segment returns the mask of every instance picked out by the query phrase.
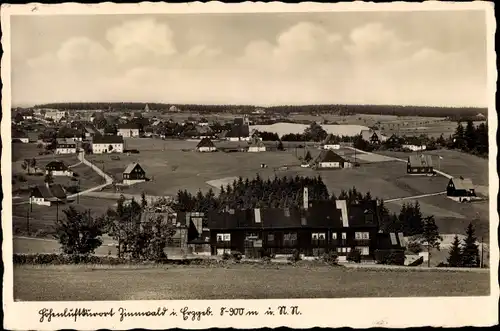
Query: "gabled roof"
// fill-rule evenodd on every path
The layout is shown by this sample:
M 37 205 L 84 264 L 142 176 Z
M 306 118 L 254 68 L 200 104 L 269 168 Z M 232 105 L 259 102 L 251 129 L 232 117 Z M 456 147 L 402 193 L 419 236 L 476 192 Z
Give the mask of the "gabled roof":
M 118 125 L 118 130 L 138 130 L 140 129 L 140 125 L 136 123 L 132 122 L 128 122 L 130 123 L 126 123 Z
M 123 144 L 124 142 L 123 138 L 122 136 L 108 135 L 96 135 L 98 136 L 94 136 L 92 143 L 95 144 Z
M 42 198 L 49 201 L 55 201 L 62 200 L 66 199 L 67 196 L 65 191 L 63 187 L 59 184 L 52 184 L 48 186 L 46 185 L 39 185 L 33 188 L 31 194 L 33 197 Z
M 64 144 L 72 145 L 76 145 L 76 143 L 74 139 L 68 138 L 56 138 L 56 141 L 57 145 Z
M 455 187 L 455 189 L 460 190 L 470 190 L 474 189 L 474 186 L 471 179 L 453 178 L 451 179 L 450 179 L 453 183 Z
M 403 249 L 406 245 L 406 243 L 402 233 L 400 232 L 392 232 L 390 233 L 377 233 L 376 237 L 377 241 L 377 245 L 378 249 Z
M 318 160 L 320 162 L 345 162 L 345 159 L 340 156 L 332 151 L 333 150 L 328 150 L 326 151 L 322 151 Z
M 208 138 L 204 138 L 202 139 L 201 139 L 197 146 L 197 148 L 204 147 L 215 147 L 215 146 L 212 141 Z
M 323 145 L 332 144 L 337 144 L 339 143 L 335 142 L 335 139 L 333 134 L 328 134 L 324 141 L 322 143 Z
M 131 163 L 126 167 L 126 168 L 123 173 L 125 174 L 129 174 L 137 167 L 138 167 L 144 172 L 143 168 L 137 163 L 135 162 Z
M 422 155 L 410 155 L 408 158 L 408 163 L 409 163 L 411 167 L 433 167 L 432 158 L 430 155 L 426 155 L 420 154 Z
M 45 169 L 52 169 L 58 171 L 63 171 L 68 169 L 68 168 L 64 162 L 56 160 L 57 161 L 52 161 L 48 163 L 45 167 Z

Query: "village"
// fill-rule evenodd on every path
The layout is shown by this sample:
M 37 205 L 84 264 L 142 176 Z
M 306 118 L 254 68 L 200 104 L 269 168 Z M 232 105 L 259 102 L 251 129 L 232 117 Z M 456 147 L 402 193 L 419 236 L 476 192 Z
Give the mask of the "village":
M 425 243 L 415 250 L 415 233 L 408 233 L 407 228 L 382 225 L 391 213 L 398 214 L 406 204 L 418 203 L 422 214 L 434 217 L 444 238 L 441 247 L 449 247 L 455 235 L 464 238 L 468 222 L 474 225 L 482 255 L 479 266 L 483 266 L 488 234 L 488 187 L 480 170 L 471 177 L 467 176 L 467 164 L 461 167 L 454 161 L 464 154 L 445 149 L 444 143 L 420 134 L 413 136 L 388 134 L 375 127 L 352 131 L 350 135 L 328 133 L 315 121 L 303 132 L 314 136 L 286 141 L 286 136 L 258 130 L 253 123 L 266 111 L 260 107 L 247 115 L 234 115 L 221 123 L 194 114 L 185 120 L 173 121 L 179 111 L 174 105 L 165 113 L 154 112 L 147 103 L 142 111 L 120 116 L 108 111 L 64 111 L 56 109 L 23 109 L 14 111 L 12 116 L 13 184 L 13 212 L 14 248 L 20 253 L 34 251 L 32 237 L 45 238 L 47 244 L 39 253 L 58 251 L 58 243 L 49 241 L 54 224 L 64 218 L 63 210 L 71 206 L 99 218 L 118 205 L 143 201 L 139 213 L 142 224 L 149 217 L 160 217 L 164 223 L 174 224 L 175 230 L 165 252 L 169 258 L 207 257 L 218 258 L 240 254 L 246 259 L 288 259 L 295 253 L 299 259 L 316 259 L 330 252 L 337 254 L 339 262 L 383 263 L 410 266 L 446 265 L 448 249 L 425 249 Z M 178 203 L 181 192 L 195 196 L 222 196 L 243 180 L 254 182 L 256 177 L 264 183 L 281 178 L 309 178 L 319 176 L 327 191 L 326 195 L 317 193 L 317 188 L 297 182 L 290 201 L 246 203 L 242 205 L 194 208 Z M 119 238 L 105 234 L 95 254 L 119 256 L 124 254 Z

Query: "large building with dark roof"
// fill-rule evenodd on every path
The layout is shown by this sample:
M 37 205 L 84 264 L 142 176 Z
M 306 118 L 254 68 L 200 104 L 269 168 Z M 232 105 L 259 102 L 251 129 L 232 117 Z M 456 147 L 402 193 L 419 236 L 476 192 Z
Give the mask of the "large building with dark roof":
M 407 174 L 434 174 L 432 158 L 430 155 L 418 154 L 420 155 L 411 155 L 408 157 L 407 168 Z
M 298 250 L 306 256 L 319 256 L 328 251 L 336 251 L 342 260 L 354 249 L 358 249 L 364 259 L 373 259 L 374 253 L 377 248 L 377 238 L 379 219 L 379 206 L 376 200 L 348 204 L 344 199 L 335 201 L 317 201 L 307 202 L 307 208 L 261 208 L 238 210 L 227 210 L 223 212 L 208 212 L 208 227 L 210 231 L 211 255 L 220 255 L 234 251 L 239 251 L 248 257 L 260 257 L 264 255 L 289 254 L 294 250 Z
M 92 150 L 94 154 L 113 153 L 123 153 L 124 147 L 124 141 L 122 136 L 106 135 L 97 135 L 93 137 L 92 144 Z
M 47 184 L 43 185 L 39 185 L 32 188 L 30 196 L 30 203 L 47 206 L 51 206 L 54 203 L 64 202 L 66 200 L 67 196 L 66 192 L 63 187 L 59 184 L 52 184 L 50 185 Z

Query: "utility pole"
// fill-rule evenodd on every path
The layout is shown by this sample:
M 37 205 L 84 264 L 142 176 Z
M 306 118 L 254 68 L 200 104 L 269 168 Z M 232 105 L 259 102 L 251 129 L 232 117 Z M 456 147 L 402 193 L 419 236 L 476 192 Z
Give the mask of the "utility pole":
M 483 268 L 484 266 L 484 259 L 483 261 L 484 255 L 484 237 L 481 237 L 481 255 L 480 268 Z
M 80 187 L 80 179 L 78 180 L 78 184 L 77 199 L 77 204 L 79 204 Z
M 28 209 L 27 214 L 27 221 L 26 226 L 27 224 L 27 231 L 29 237 L 30 234 L 30 222 L 29 224 L 30 216 L 30 212 Z

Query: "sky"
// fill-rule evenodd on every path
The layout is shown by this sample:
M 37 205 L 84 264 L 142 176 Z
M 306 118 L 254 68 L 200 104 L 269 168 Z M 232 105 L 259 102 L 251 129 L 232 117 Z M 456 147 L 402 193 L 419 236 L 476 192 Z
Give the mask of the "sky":
M 358 12 L 286 13 L 127 15 L 64 15 L 12 16 L 11 23 L 12 104 L 20 106 L 54 102 L 148 102 L 214 104 L 286 105 L 305 104 L 383 104 L 487 107 L 486 40 L 485 12 L 470 11 Z

